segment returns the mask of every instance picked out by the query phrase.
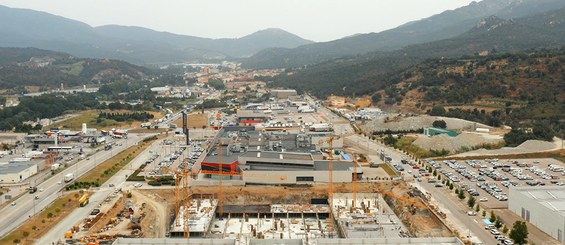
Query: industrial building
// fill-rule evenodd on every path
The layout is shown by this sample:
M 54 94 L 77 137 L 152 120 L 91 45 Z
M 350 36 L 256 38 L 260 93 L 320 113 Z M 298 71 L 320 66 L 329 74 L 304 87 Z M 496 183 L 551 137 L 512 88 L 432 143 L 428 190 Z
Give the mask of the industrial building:
M 247 184 L 296 184 L 316 182 L 329 182 L 329 170 L 331 165 L 333 172 L 333 182 L 352 182 L 356 170 L 358 179 L 362 178 L 363 171 L 361 167 L 356 165 L 348 155 L 332 153 L 332 161 L 330 161 L 329 150 L 327 146 L 328 142 L 333 135 L 327 132 L 286 131 L 282 132 L 257 131 L 252 127 L 225 127 L 218 135 L 201 164 L 202 173 L 211 178 L 218 178 L 220 167 L 224 178 L 240 180 Z M 334 150 L 342 147 L 343 143 L 339 138 L 333 145 Z
M 295 96 L 297 95 L 297 91 L 295 90 L 285 90 L 280 89 L 276 90 L 271 90 L 270 92 L 272 96 L 277 98 L 280 99 L 286 99 L 290 97 L 291 96 Z
M 237 121 L 239 126 L 251 126 L 259 123 L 263 123 L 268 121 L 270 117 L 270 116 L 265 114 L 263 111 L 253 110 L 238 110 L 237 113 Z
M 565 187 L 559 186 L 542 186 L 540 187 L 514 187 L 509 189 L 509 209 L 524 219 L 537 227 L 554 238 L 561 242 L 565 242 Z
M 443 134 L 445 134 L 452 137 L 456 137 L 457 135 L 457 133 L 456 132 L 444 129 L 430 127 L 428 128 L 424 128 L 424 135 L 429 136 L 433 136 Z
M 0 163 L 0 184 L 4 184 L 19 183 L 34 175 L 38 173 L 39 167 L 38 161 L 33 161 L 31 162 L 20 162 L 4 163 Z

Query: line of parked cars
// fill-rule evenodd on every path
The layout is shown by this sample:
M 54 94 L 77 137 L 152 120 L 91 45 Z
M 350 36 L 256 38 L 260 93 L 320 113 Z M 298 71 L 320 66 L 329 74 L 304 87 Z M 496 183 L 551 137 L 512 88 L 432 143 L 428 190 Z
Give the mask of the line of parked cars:
M 496 183 L 482 182 L 477 182 L 477 186 L 482 189 L 484 190 L 495 198 L 499 200 L 500 201 L 507 201 L 508 199 L 508 195 L 507 197 L 506 193 L 503 193 L 501 188 L 497 186 L 497 184 Z
M 485 229 L 489 231 L 499 243 L 497 244 L 508 245 L 513 245 L 514 243 L 507 237 L 501 234 L 500 231 L 498 231 L 494 225 L 490 224 L 486 226 L 485 225 Z

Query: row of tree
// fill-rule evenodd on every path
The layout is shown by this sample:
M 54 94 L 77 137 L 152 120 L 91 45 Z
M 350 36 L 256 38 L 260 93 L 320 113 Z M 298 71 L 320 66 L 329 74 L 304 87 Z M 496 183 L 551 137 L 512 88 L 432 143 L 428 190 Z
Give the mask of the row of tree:
M 133 120 L 134 121 L 147 121 L 154 118 L 154 115 L 150 113 L 146 112 L 121 113 L 115 113 L 101 112 L 98 117 L 101 118 L 114 120 L 120 122 L 129 121 Z

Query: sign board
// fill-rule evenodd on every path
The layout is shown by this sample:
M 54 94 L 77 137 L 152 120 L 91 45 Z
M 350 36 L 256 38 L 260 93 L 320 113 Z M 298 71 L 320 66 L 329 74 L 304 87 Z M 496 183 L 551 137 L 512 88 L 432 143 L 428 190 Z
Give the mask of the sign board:
M 219 112 L 216 116 L 216 118 L 220 119 L 221 118 L 221 114 Z
M 3 196 L 5 196 L 5 200 L 9 200 L 12 199 L 12 196 L 7 194 L 5 195 Z

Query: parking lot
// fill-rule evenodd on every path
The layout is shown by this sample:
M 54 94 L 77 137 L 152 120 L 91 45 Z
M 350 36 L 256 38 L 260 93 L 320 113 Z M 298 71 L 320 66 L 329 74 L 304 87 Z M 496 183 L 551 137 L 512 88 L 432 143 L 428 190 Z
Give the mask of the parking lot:
M 159 153 L 153 152 L 150 158 L 146 162 L 147 166 L 146 168 L 148 176 L 163 175 L 172 175 L 177 168 L 181 172 L 184 167 L 182 163 L 182 159 L 188 159 L 188 171 L 192 168 L 196 161 L 201 155 L 204 150 L 202 146 L 202 141 L 196 140 L 191 141 L 188 151 L 186 149 L 182 140 L 164 140 L 160 145 L 163 150 Z M 189 152 L 186 155 L 185 152 Z
M 508 188 L 515 186 L 559 185 L 564 185 L 562 180 L 564 172 L 564 168 L 565 164 L 554 159 L 513 159 L 511 160 L 487 159 L 481 160 L 458 160 L 430 161 L 428 163 L 442 175 L 442 180 L 448 179 L 456 187 L 466 191 L 468 195 L 475 196 L 480 202 L 483 208 L 507 208 L 508 192 Z

